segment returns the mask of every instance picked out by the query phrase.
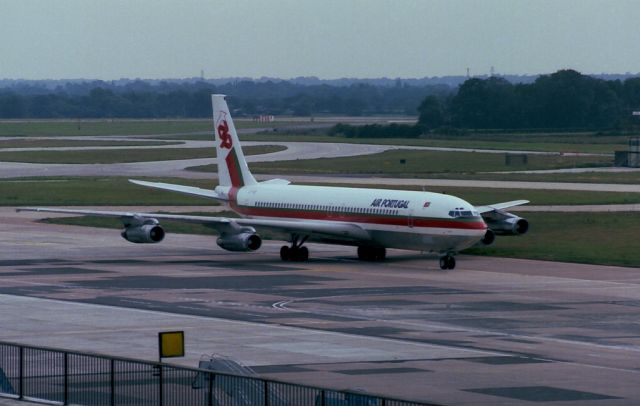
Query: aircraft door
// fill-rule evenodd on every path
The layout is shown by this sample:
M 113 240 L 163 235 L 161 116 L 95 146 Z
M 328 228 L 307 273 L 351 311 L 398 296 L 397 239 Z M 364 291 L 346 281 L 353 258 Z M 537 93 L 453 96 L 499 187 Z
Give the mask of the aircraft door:
M 408 225 L 411 229 L 414 225 L 414 223 L 413 210 L 409 210 L 408 217 Z

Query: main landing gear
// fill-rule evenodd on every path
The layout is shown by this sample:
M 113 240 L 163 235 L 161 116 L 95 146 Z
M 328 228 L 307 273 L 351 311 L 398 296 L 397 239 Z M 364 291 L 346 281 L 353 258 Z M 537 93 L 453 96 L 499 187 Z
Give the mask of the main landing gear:
M 383 247 L 359 246 L 357 250 L 358 259 L 364 261 L 383 261 L 386 257 L 386 249 Z
M 308 236 L 301 237 L 295 234 L 291 237 L 291 246 L 282 246 L 280 250 L 280 256 L 281 260 L 286 261 L 308 261 L 309 255 L 309 251 L 307 247 L 302 246 L 305 241 L 307 240 Z
M 443 255 L 445 256 L 440 257 L 440 268 L 443 270 L 452 270 L 456 267 L 456 262 L 454 256 L 450 254 Z

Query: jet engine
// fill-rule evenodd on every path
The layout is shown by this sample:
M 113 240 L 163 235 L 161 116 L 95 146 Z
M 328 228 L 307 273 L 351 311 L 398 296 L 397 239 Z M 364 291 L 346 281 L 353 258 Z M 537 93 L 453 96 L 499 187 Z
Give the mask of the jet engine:
M 228 251 L 244 252 L 249 251 L 255 251 L 261 247 L 262 240 L 260 236 L 255 233 L 247 232 L 235 234 L 222 234 L 216 241 L 218 246 Z
M 128 241 L 134 243 L 157 243 L 162 241 L 165 236 L 165 230 L 158 224 L 144 224 L 146 225 L 128 226 L 122 231 L 121 236 Z
M 528 221 L 521 217 L 508 213 L 501 213 L 503 218 L 485 218 L 485 221 L 489 229 L 498 235 L 519 235 L 524 234 L 528 231 L 529 225 Z

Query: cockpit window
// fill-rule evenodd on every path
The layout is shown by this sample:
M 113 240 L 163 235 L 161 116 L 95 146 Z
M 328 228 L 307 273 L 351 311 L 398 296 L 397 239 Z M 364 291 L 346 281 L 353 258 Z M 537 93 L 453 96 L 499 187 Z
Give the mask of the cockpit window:
M 462 208 L 457 208 L 448 212 L 449 216 L 455 218 L 472 218 L 477 217 L 479 216 L 479 212 L 472 210 L 466 210 Z

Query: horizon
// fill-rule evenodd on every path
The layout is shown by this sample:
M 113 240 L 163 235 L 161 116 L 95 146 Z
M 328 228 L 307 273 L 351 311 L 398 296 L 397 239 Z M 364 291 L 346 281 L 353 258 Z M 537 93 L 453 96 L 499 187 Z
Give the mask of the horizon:
M 587 73 L 571 68 L 563 68 L 552 72 L 523 74 L 503 73 L 494 73 L 488 72 L 484 73 L 465 75 L 457 74 L 433 76 L 411 77 L 393 77 L 389 76 L 371 77 L 363 77 L 347 76 L 331 78 L 325 78 L 314 75 L 302 75 L 288 78 L 269 76 L 252 77 L 244 76 L 206 77 L 197 76 L 179 77 L 163 77 L 159 78 L 141 77 L 124 77 L 109 79 L 82 77 L 50 78 L 31 79 L 23 78 L 14 78 L 0 77 L 0 82 L 14 81 L 15 82 L 45 82 L 49 81 L 72 82 L 91 82 L 95 81 L 104 82 L 133 81 L 152 81 L 150 82 L 200 80 L 205 82 L 210 81 L 228 81 L 245 80 L 257 82 L 266 81 L 294 81 L 298 80 L 321 81 L 394 81 L 398 80 L 405 81 L 413 81 L 447 79 L 468 78 L 488 78 L 493 76 L 498 77 L 511 78 L 535 78 L 546 75 L 550 75 L 562 70 L 573 70 L 585 76 L 595 77 L 608 76 L 619 76 L 628 78 L 640 76 L 640 71 L 636 72 L 611 72 Z

